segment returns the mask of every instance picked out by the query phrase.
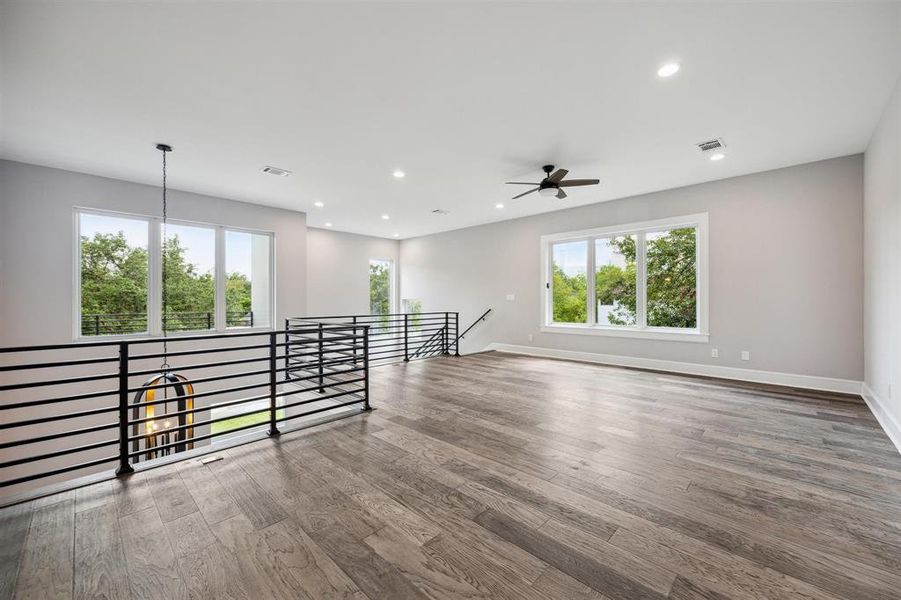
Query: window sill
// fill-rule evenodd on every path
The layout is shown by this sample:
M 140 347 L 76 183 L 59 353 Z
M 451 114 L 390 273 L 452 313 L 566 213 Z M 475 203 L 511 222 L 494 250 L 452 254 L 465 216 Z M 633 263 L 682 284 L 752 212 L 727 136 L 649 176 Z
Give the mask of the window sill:
M 659 341 L 674 341 L 700 343 L 709 343 L 709 334 L 694 330 L 644 329 L 645 330 L 606 327 L 572 324 L 563 324 L 557 323 L 552 325 L 542 325 L 539 330 L 544 333 L 553 333 L 600 336 L 658 340 Z

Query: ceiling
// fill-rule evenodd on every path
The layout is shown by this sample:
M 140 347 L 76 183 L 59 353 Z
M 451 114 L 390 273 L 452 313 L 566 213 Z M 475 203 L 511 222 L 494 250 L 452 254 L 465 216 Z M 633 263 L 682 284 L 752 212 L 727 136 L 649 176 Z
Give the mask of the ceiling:
M 878 3 L 716 4 L 508 3 L 84 2 L 5 2 L 0 9 L 0 56 L 2 60 L 0 152 L 4 158 L 147 183 L 159 182 L 158 141 L 173 144 L 169 184 L 175 188 L 307 212 L 309 225 L 386 237 L 407 237 L 522 216 L 863 151 L 899 74 L 899 5 Z M 524 188 L 503 185 L 505 180 L 537 180 L 545 162 L 567 167 L 571 177 L 599 177 L 601 186 L 573 189 L 564 201 L 532 195 L 514 202 L 509 198 Z M 729 147 L 726 161 L 705 161 L 693 144 L 721 136 Z M 656 68 L 672 59 L 683 65 L 676 77 L 659 79 Z M 292 170 L 287 179 L 261 173 L 265 164 Z M 391 176 L 396 168 L 407 172 L 403 180 Z

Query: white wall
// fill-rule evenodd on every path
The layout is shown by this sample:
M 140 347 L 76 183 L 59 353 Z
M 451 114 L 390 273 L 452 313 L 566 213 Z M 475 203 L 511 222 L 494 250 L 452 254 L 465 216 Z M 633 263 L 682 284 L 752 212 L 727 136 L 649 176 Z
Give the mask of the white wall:
M 307 304 L 309 316 L 369 314 L 369 259 L 386 259 L 394 261 L 396 279 L 398 268 L 399 243 L 395 240 L 338 232 L 324 229 L 309 228 L 307 236 L 308 242 L 307 268 L 308 286 Z M 395 297 L 397 288 L 395 283 Z
M 74 244 L 73 239 L 73 207 L 85 207 L 159 216 L 161 209 L 161 190 L 157 187 L 9 161 L 0 161 L 0 274 L 0 345 L 29 345 L 72 341 Z M 185 192 L 170 190 L 168 211 L 171 218 L 275 232 L 276 288 L 276 324 L 287 317 L 306 313 L 306 217 L 303 213 L 267 207 Z
M 901 83 L 898 84 L 865 153 L 865 192 L 864 211 L 865 235 L 865 395 L 873 410 L 897 445 L 901 450 L 901 353 L 899 349 L 901 334 L 901 259 L 898 254 L 901 249 L 901 133 Z
M 423 300 L 425 310 L 461 310 L 461 329 L 490 306 L 495 312 L 488 321 L 478 326 L 461 346 L 464 351 L 480 350 L 491 342 L 702 364 L 861 381 L 863 374 L 863 249 L 862 196 L 863 158 L 856 155 L 455 231 L 401 241 L 402 295 Z M 709 212 L 710 344 L 543 333 L 539 332 L 542 285 L 539 237 L 545 234 L 691 214 Z M 750 350 L 751 361 L 740 361 L 741 350 Z M 515 202 L 548 202 L 536 196 Z M 719 348 L 720 358 L 712 359 L 710 349 Z M 515 293 L 512 303 L 504 297 Z

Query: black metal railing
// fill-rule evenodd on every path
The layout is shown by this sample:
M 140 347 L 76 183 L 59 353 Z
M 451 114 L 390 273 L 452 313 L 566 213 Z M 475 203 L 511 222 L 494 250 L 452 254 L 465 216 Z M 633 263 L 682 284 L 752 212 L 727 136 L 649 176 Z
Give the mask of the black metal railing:
M 373 365 L 427 358 L 444 355 L 459 355 L 459 312 L 422 312 L 418 313 L 397 313 L 378 315 L 347 315 L 286 318 L 285 329 L 291 339 L 305 339 L 309 343 L 314 343 L 331 355 L 333 360 L 346 361 L 353 363 L 358 360 L 355 350 L 337 341 L 332 340 L 327 332 L 320 333 L 318 329 L 339 323 L 349 326 L 367 326 L 370 360 Z M 289 352 L 287 378 L 310 373 L 311 367 L 304 356 L 294 349 Z
M 146 313 L 117 313 L 115 314 L 82 314 L 81 319 L 81 335 L 86 336 L 119 335 L 148 332 L 148 317 Z M 208 311 L 200 312 L 174 312 L 167 314 L 163 321 L 164 329 L 169 332 L 184 331 L 196 331 L 209 330 L 215 328 L 215 313 Z M 226 327 L 255 327 L 254 311 L 227 311 L 226 316 Z
M 20 486 L 38 480 L 59 481 L 116 467 L 116 474 L 132 472 L 134 465 L 187 451 L 211 444 L 214 439 L 264 430 L 275 436 L 283 425 L 297 423 L 297 419 L 354 406 L 369 409 L 369 325 L 336 323 L 311 326 L 293 326 L 290 331 L 254 332 L 176 337 L 168 339 L 168 352 L 164 355 L 160 338 L 5 348 L 0 349 L 0 487 Z M 292 356 L 302 356 L 315 374 L 294 373 L 290 382 L 284 382 Z M 335 360 L 332 343 L 354 353 L 353 362 Z

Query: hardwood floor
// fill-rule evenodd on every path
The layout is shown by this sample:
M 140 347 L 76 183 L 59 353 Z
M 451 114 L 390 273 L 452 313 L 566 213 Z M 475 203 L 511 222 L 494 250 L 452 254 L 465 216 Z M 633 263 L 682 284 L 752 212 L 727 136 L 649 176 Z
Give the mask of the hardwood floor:
M 376 368 L 371 381 L 374 412 L 225 451 L 223 461 L 202 465 L 196 459 L 0 510 L 0 598 L 346 598 L 355 599 L 457 598 L 679 600 L 802 598 L 812 600 L 885 600 L 901 598 L 901 458 L 862 402 L 837 396 L 493 353 Z

